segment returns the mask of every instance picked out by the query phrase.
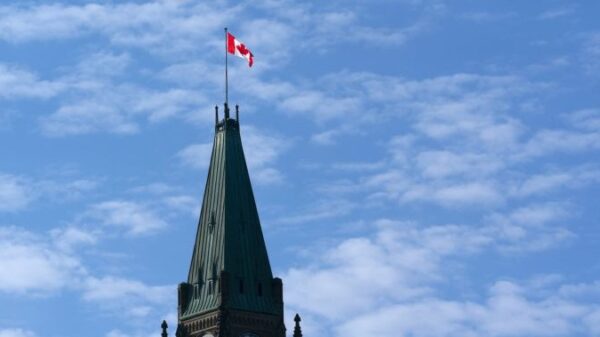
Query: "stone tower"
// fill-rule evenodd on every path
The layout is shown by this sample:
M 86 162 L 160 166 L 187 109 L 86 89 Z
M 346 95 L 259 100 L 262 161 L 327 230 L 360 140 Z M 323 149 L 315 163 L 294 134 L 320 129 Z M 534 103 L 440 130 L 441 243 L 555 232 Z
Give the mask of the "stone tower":
M 229 107 L 225 105 L 224 118 L 219 121 L 218 110 L 215 106 L 215 132 L 213 148 L 187 281 L 178 286 L 178 316 L 177 337 L 285 337 L 282 284 L 281 279 L 273 277 L 263 236 L 241 141 L 238 106 L 235 119 L 229 116 Z M 166 323 L 162 332 L 166 334 Z

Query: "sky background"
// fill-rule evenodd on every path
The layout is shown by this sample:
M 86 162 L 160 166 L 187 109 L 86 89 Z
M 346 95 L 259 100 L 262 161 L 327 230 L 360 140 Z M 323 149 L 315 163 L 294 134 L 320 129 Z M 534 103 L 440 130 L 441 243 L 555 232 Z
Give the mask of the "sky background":
M 360 337 L 600 336 L 600 239 L 598 203 L 600 174 L 600 1 L 385 1 L 175 1 L 85 2 L 3 1 L 0 10 L 0 337 L 158 337 L 162 318 L 174 327 L 176 320 L 176 285 L 187 277 L 214 130 L 214 105 L 223 103 L 223 27 L 227 26 L 256 56 L 252 69 L 242 59 L 230 58 L 230 102 L 240 104 L 242 138 L 274 273 L 283 279 L 288 333 L 293 330 L 292 315 L 301 313 L 305 336 Z

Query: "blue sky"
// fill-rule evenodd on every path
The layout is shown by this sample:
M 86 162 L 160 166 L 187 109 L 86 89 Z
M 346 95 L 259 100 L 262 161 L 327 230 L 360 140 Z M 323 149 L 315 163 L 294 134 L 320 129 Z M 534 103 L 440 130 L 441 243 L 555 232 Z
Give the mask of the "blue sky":
M 600 177 L 600 4 L 592 1 L 336 1 L 305 3 L 294 1 L 172 1 L 148 2 L 3 2 L 0 6 L 0 231 L 0 337 L 157 337 L 161 320 L 176 321 L 176 284 L 186 278 L 213 135 L 213 106 L 223 102 L 223 27 L 227 27 L 255 53 L 255 64 L 250 70 L 242 59 L 230 59 L 230 102 L 240 104 L 243 142 L 274 273 L 283 278 L 288 332 L 294 312 L 302 314 L 305 336 L 600 336 L 600 243 L 598 200 Z

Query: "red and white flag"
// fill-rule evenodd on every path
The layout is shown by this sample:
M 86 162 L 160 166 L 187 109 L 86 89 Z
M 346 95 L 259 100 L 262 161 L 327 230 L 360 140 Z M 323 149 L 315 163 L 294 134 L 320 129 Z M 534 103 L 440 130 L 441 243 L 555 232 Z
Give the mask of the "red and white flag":
M 249 67 L 252 67 L 253 63 L 253 56 L 252 52 L 248 49 L 246 47 L 243 43 L 238 40 L 231 34 L 227 31 L 227 51 L 230 53 L 245 59 L 249 62 L 248 63 Z

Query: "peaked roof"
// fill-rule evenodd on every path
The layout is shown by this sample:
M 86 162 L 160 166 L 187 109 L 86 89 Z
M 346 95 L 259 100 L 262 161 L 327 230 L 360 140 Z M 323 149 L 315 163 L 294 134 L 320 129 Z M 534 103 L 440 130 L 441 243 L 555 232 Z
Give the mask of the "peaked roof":
M 214 142 L 194 248 L 187 282 L 192 289 L 179 318 L 185 318 L 226 306 L 230 308 L 248 311 L 279 314 L 281 310 L 274 299 L 272 286 L 273 278 L 247 167 L 242 145 L 238 120 L 229 118 L 229 112 L 226 105 L 225 118 L 216 124 Z M 218 282 L 224 270 L 227 274 L 227 282 Z M 221 283 L 229 289 L 218 289 Z M 223 290 L 227 295 L 227 300 L 223 300 Z

